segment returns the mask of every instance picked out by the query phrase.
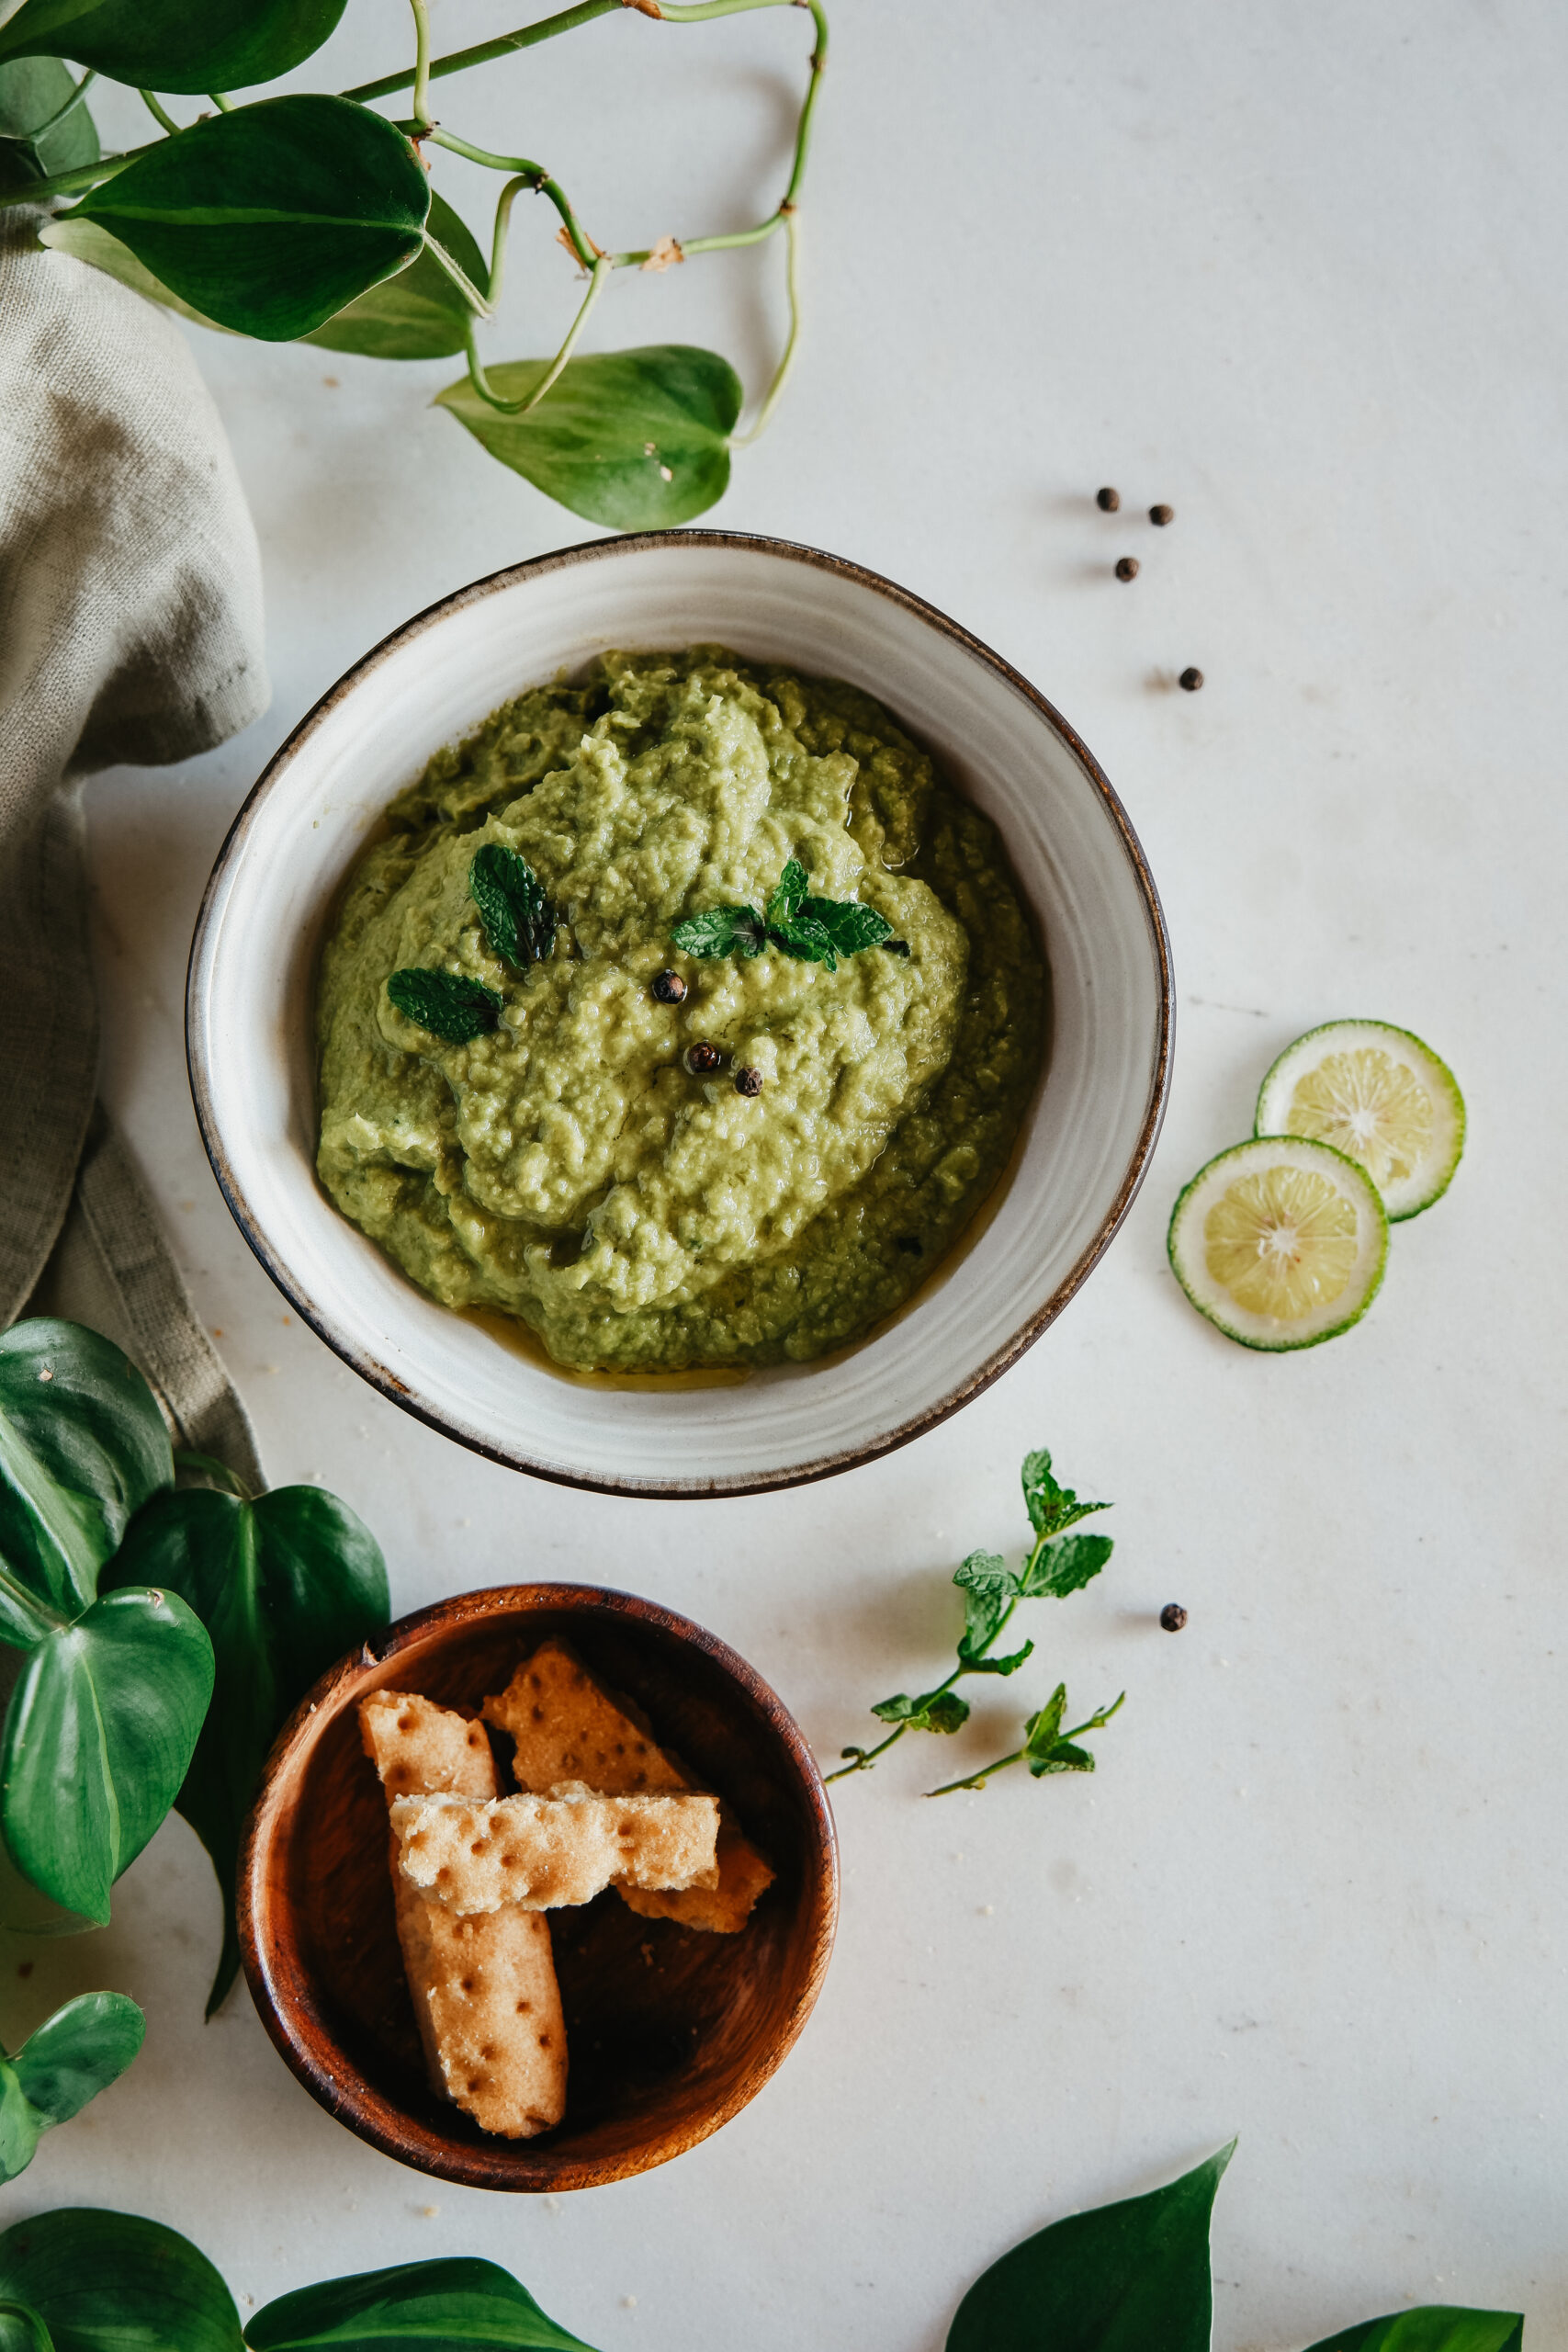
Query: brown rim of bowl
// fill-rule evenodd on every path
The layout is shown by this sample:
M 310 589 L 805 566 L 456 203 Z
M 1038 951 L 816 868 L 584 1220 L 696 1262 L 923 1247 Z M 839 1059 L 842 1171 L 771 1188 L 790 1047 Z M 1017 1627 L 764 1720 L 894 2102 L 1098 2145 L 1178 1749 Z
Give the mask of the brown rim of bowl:
M 461 2185 L 528 2194 L 600 2186 L 655 2168 L 712 2135 L 750 2102 L 783 2063 L 804 2029 L 825 1979 L 837 1928 L 840 1880 L 836 1828 L 819 1768 L 792 1714 L 768 1683 L 729 1645 L 689 1619 L 649 1600 L 615 1589 L 565 1583 L 488 1587 L 453 1597 L 398 1620 L 372 1643 L 328 1670 L 293 1711 L 272 1746 L 242 1838 L 237 1881 L 237 1924 L 244 1973 L 256 2011 L 276 2050 L 303 2086 L 336 2120 L 393 2160 Z M 469 1626 L 489 1615 L 515 1617 L 584 1605 L 598 1612 L 651 1626 L 700 1650 L 739 1686 L 789 1756 L 808 1809 L 814 1860 L 807 1894 L 808 1954 L 802 1985 L 780 2038 L 694 2130 L 678 2128 L 650 2136 L 648 2154 L 635 2161 L 551 2160 L 547 2148 L 529 2161 L 525 2143 L 499 2142 L 448 2157 L 437 2170 L 410 2152 L 420 2131 L 396 2104 L 364 2082 L 353 2062 L 315 2047 L 285 2012 L 270 1956 L 258 1939 L 258 1923 L 267 1908 L 263 1835 L 274 1827 L 276 1785 L 303 1728 L 334 1701 L 333 1718 L 348 1702 L 342 1687 L 419 1644 L 431 1629 Z
M 1073 1298 L 1117 1234 L 1144 1181 L 1162 1124 L 1169 1091 L 1174 1019 L 1173 959 L 1161 901 L 1140 842 L 1111 783 L 1082 740 L 1049 700 L 998 653 L 931 604 L 852 560 L 769 536 L 682 529 L 636 534 L 575 545 L 499 571 L 430 605 L 382 639 L 320 699 L 276 752 L 233 820 L 203 894 L 187 965 L 186 1035 L 188 1080 L 202 1141 L 221 1193 L 252 1251 L 305 1323 L 349 1366 L 390 1402 L 486 1459 L 570 1487 L 648 1498 L 694 1499 L 774 1491 L 829 1477 L 891 1453 L 938 1426 L 973 1400 L 1015 1364 Z M 1123 1179 L 1099 1230 L 1060 1284 L 1008 1342 L 942 1397 L 873 1440 L 784 1470 L 728 1477 L 659 1480 L 590 1475 L 539 1462 L 519 1450 L 502 1447 L 416 1401 L 400 1380 L 366 1350 L 335 1330 L 291 1276 L 257 1228 L 215 1128 L 205 1080 L 194 1047 L 196 981 L 213 900 L 275 774 L 340 701 L 390 653 L 446 615 L 499 589 L 584 561 L 604 560 L 628 548 L 687 547 L 750 548 L 847 578 L 919 617 L 982 662 L 1034 707 L 1071 751 L 1100 796 L 1136 875 L 1161 978 L 1158 1043 L 1145 1117 Z

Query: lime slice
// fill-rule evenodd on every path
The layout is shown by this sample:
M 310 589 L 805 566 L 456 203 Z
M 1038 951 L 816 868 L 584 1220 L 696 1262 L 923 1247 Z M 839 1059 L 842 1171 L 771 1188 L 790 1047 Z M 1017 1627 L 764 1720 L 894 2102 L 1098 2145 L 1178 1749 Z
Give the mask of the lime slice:
M 1235 1147 L 1208 1163 L 1179 1196 L 1172 1216 L 1168 1245 L 1173 1271 L 1200 1313 L 1241 1344 L 1273 1351 L 1306 1347 L 1335 1337 L 1359 1320 L 1382 1283 L 1389 1227 L 1382 1198 L 1360 1164 L 1324 1143 L 1296 1136 L 1258 1138 Z
M 1464 1101 L 1450 1069 L 1419 1038 L 1402 1029 L 1373 1021 L 1341 1020 L 1311 1030 L 1285 1050 L 1264 1078 L 1254 1128 L 1258 1136 L 1290 1135 L 1318 1138 L 1361 1163 L 1378 1187 L 1392 1222 L 1411 1217 L 1435 1202 L 1447 1188 L 1462 1152 L 1465 1130 Z

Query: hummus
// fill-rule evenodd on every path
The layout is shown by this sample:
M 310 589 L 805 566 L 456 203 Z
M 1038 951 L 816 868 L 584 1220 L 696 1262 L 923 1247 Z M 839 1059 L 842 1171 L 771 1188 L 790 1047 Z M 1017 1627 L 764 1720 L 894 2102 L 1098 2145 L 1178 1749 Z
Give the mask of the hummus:
M 452 1307 L 489 1307 L 521 1317 L 558 1363 L 577 1369 L 658 1372 L 808 1359 L 858 1338 L 908 1298 L 952 1246 L 1006 1166 L 1043 1056 L 1046 969 L 994 831 L 878 705 L 861 693 L 700 647 L 682 654 L 608 654 L 581 683 L 533 688 L 499 710 L 391 804 L 389 827 L 354 872 L 323 948 L 318 1001 L 321 1092 L 320 1178 L 334 1203 L 426 1292 Z M 873 907 L 896 936 L 828 965 L 779 950 L 702 960 L 671 944 L 674 925 L 713 908 L 763 905 L 793 856 L 818 898 Z M 559 917 L 551 952 L 522 970 L 497 954 L 468 885 L 476 853 L 492 842 L 527 860 Z M 424 1030 L 391 1002 L 389 977 L 412 966 L 477 982 L 499 1001 L 493 1027 L 457 1045 Z M 670 972 L 686 984 L 682 1001 L 663 1002 L 651 983 Z

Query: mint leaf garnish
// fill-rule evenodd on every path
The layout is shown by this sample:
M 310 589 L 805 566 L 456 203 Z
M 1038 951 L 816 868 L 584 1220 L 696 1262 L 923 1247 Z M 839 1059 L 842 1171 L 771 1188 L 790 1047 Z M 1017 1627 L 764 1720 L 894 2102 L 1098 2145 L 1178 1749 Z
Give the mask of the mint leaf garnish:
M 673 944 L 697 959 L 713 959 L 737 954 L 748 959 L 761 954 L 767 942 L 766 925 L 753 908 L 743 905 L 716 909 L 694 916 L 674 926 L 671 935 Z
M 1022 1470 L 1023 1492 L 1035 1538 L 1021 1568 L 1010 1568 L 1002 1555 L 982 1550 L 969 1554 L 952 1579 L 963 1595 L 964 1614 L 953 1670 L 937 1688 L 914 1697 L 901 1692 L 874 1705 L 871 1713 L 892 1728 L 874 1747 L 845 1747 L 842 1766 L 829 1780 L 868 1768 L 908 1731 L 957 1732 L 972 1712 L 953 1686 L 968 1675 L 1011 1678 L 1033 1655 L 1033 1642 L 1002 1654 L 995 1646 L 1017 1608 L 1026 1600 L 1070 1596 L 1100 1575 L 1114 1549 L 1111 1538 L 1062 1532 L 1076 1521 L 1109 1505 L 1083 1501 L 1052 1476 L 1050 1454 L 1042 1448 L 1026 1456 Z M 1104 1727 L 1124 1702 L 1124 1691 L 1113 1703 L 1065 1731 L 1067 1690 L 1060 1683 L 1044 1707 L 1026 1718 L 1021 1746 L 974 1773 L 927 1793 L 982 1788 L 991 1773 L 1022 1762 L 1034 1778 L 1095 1770 L 1094 1756 L 1077 1743 L 1084 1733 Z M 789 922 L 795 927 L 815 920 L 814 909 L 835 904 L 804 898 Z M 836 912 L 864 916 L 874 910 L 845 906 Z
M 794 856 L 785 865 L 761 913 L 750 905 L 721 907 L 693 915 L 673 927 L 671 935 L 673 944 L 696 958 L 712 959 L 732 955 L 754 958 L 769 944 L 796 960 L 820 963 L 834 972 L 840 959 L 874 946 L 888 946 L 908 956 L 908 943 L 892 939 L 892 926 L 874 910 L 854 901 L 839 901 L 809 895 L 807 869 Z
M 469 891 L 479 910 L 489 941 L 496 955 L 520 970 L 550 956 L 559 919 L 535 871 L 515 850 L 492 842 L 480 847 L 469 868 Z
M 502 999 L 481 983 L 463 976 L 431 967 L 403 967 L 390 975 L 386 985 L 390 1001 L 406 1018 L 450 1044 L 464 1044 L 496 1027 L 502 1007 Z

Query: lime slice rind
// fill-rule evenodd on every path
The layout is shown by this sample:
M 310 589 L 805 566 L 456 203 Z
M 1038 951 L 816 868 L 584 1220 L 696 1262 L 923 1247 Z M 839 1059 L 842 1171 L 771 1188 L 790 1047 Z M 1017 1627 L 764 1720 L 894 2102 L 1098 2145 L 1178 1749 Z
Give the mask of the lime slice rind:
M 1228 1337 L 1250 1348 L 1280 1353 L 1317 1345 L 1344 1332 L 1360 1320 L 1382 1283 L 1388 1249 L 1388 1218 L 1379 1192 L 1359 1161 L 1312 1138 L 1268 1136 L 1247 1140 L 1220 1154 L 1201 1169 L 1177 1199 L 1168 1231 L 1168 1250 L 1173 1272 L 1195 1308 Z M 1280 1316 L 1257 1311 L 1242 1302 L 1212 1268 L 1207 1233 L 1211 1212 L 1237 1198 L 1237 1189 L 1255 1177 L 1269 1180 L 1305 1175 L 1315 1196 L 1326 1200 L 1325 1185 L 1347 1213 L 1337 1220 L 1347 1228 L 1332 1270 L 1333 1295 L 1300 1313 Z
M 1328 1128 L 1315 1136 L 1358 1159 L 1379 1184 L 1389 1220 L 1404 1221 L 1432 1205 L 1446 1191 L 1463 1152 L 1466 1117 L 1462 1095 L 1448 1066 L 1417 1035 L 1390 1023 L 1357 1019 L 1324 1023 L 1296 1039 L 1273 1063 L 1260 1088 L 1255 1123 L 1256 1136 L 1277 1136 Z M 1421 1114 L 1393 1143 L 1381 1136 L 1363 1157 L 1344 1125 L 1324 1114 L 1337 1072 L 1350 1079 L 1373 1073 L 1384 1081 L 1379 1091 L 1398 1117 L 1402 1102 Z M 1311 1120 L 1303 1114 L 1306 1098 L 1316 1097 Z

